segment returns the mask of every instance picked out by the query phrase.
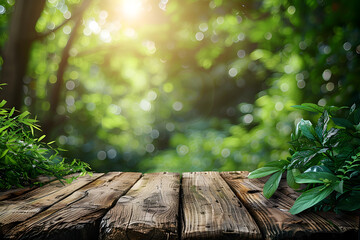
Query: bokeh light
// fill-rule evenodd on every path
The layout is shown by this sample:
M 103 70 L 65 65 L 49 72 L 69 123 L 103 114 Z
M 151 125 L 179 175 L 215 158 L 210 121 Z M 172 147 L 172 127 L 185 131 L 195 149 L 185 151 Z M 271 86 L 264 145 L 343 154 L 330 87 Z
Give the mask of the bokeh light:
M 38 9 L 39 14 L 32 27 L 29 20 L 22 27 L 35 31 L 21 39 L 31 39 L 31 45 L 25 44 L 14 53 L 29 46 L 22 60 L 12 64 L 16 68 L 18 63 L 27 62 L 19 82 L 16 94 L 21 101 L 19 109 L 31 111 L 47 129 L 45 134 L 55 139 L 58 145 L 67 150 L 63 156 L 89 161 L 95 171 L 194 171 L 217 170 L 251 170 L 271 160 L 287 159 L 289 137 L 296 123 L 303 118 L 311 119 L 315 117 L 290 107 L 307 101 L 321 105 L 349 105 L 360 100 L 358 79 L 360 68 L 359 16 L 353 12 L 360 7 L 359 1 L 340 0 L 338 9 L 331 1 L 291 1 L 259 0 L 248 2 L 210 0 L 198 1 L 139 0 L 97 1 L 47 0 L 43 9 Z M 4 51 L 8 41 L 19 42 L 12 39 L 10 21 L 14 14 L 16 1 L 8 0 L 0 3 L 0 45 L 2 49 L 0 57 L 0 72 L 7 68 L 8 51 Z

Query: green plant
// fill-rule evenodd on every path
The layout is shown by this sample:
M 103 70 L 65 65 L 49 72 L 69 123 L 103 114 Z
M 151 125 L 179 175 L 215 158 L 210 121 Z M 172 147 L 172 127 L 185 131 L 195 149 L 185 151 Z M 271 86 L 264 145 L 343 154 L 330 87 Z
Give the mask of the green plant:
M 7 101 L 3 100 L 0 104 L 0 189 L 8 189 L 12 187 L 22 187 L 26 185 L 42 184 L 33 180 L 40 175 L 53 176 L 62 182 L 63 180 L 69 183 L 79 176 L 87 174 L 90 169 L 88 164 L 80 161 L 74 160 L 70 163 L 66 163 L 65 159 L 60 157 L 59 153 L 62 149 L 52 147 L 53 142 L 46 143 L 40 142 L 46 135 L 36 138 L 34 134 L 34 129 L 40 130 L 37 120 L 29 118 L 29 112 L 24 112 L 20 114 L 16 115 L 16 110 L 13 108 L 10 110 L 3 108 Z M 81 173 L 75 174 L 70 178 L 65 179 L 63 176 L 77 172 Z
M 327 107 L 322 107 L 314 104 L 306 103 L 294 106 L 295 108 L 322 114 L 314 127 L 310 121 L 302 119 L 297 125 L 295 132 L 291 136 L 291 143 L 290 154 L 292 155 L 285 160 L 273 161 L 265 164 L 265 166 L 254 171 L 249 174 L 249 178 L 258 178 L 273 174 L 266 183 L 263 190 L 264 196 L 268 198 L 272 196 L 278 187 L 282 175 L 285 171 L 288 185 L 295 189 L 299 189 L 301 183 L 307 186 L 301 190 L 302 194 L 298 197 L 289 213 L 295 214 L 299 213 L 309 208 L 313 207 L 317 210 L 353 211 L 360 208 L 360 109 L 354 104 L 351 108 L 345 107 L 338 108 L 333 106 Z

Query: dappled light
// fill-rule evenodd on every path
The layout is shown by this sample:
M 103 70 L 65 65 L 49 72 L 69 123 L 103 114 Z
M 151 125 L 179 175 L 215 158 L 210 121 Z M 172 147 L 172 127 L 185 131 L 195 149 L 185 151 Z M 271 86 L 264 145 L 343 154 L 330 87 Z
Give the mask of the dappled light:
M 328 105 L 349 106 L 359 101 L 360 39 L 359 17 L 355 10 L 360 8 L 359 1 L 280 1 L 270 0 L 236 1 L 208 0 L 203 1 L 181 0 L 43 0 L 33 5 L 25 0 L 7 0 L 0 3 L 1 82 L 9 84 L 0 91 L 1 98 L 9 101 L 7 106 L 30 112 L 38 118 L 47 138 L 56 140 L 56 144 L 65 150 L 61 155 L 86 161 L 96 171 L 166 171 L 253 170 L 269 161 L 288 158 L 290 136 L 298 122 L 305 116 L 311 119 L 317 116 L 290 108 L 307 101 L 322 106 Z

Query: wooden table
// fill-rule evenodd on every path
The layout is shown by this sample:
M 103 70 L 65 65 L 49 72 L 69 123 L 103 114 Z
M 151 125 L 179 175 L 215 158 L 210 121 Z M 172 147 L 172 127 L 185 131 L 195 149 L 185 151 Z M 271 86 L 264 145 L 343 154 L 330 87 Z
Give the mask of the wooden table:
M 247 179 L 248 172 L 190 172 L 181 174 L 175 173 L 155 173 L 111 172 L 106 174 L 98 173 L 78 178 L 71 184 L 63 185 L 58 181 L 53 181 L 43 187 L 19 189 L 0 193 L 0 239 L 167 239 L 357 239 L 358 230 L 358 217 L 351 215 L 339 215 L 321 212 L 317 213 L 309 212 L 293 215 L 288 212 L 298 194 L 287 187 L 282 182 L 280 188 L 270 200 L 262 196 L 263 179 Z

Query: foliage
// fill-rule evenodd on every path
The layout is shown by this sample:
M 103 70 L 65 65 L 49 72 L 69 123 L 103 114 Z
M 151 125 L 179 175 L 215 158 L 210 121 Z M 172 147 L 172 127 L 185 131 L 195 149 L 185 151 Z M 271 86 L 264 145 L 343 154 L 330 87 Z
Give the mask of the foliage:
M 354 10 L 360 8 L 360 1 L 355 0 L 303 1 L 275 0 L 233 1 L 211 0 L 198 1 L 190 0 L 176 0 L 168 1 L 148 0 L 141 1 L 143 12 L 135 18 L 127 18 L 122 9 L 128 1 L 92 0 L 90 6 L 81 17 L 82 25 L 75 31 L 73 18 L 76 19 L 77 8 L 84 1 L 66 0 L 47 0 L 45 8 L 37 22 L 36 29 L 39 34 L 49 33 L 46 37 L 33 43 L 27 72 L 24 81 L 23 109 L 36 114 L 44 127 L 50 107 L 54 85 L 62 79 L 57 79 L 59 65 L 64 55 L 64 50 L 70 36 L 77 34 L 70 51 L 60 96 L 61 101 L 52 117 L 56 123 L 47 136 L 55 139 L 60 146 L 68 150 L 63 155 L 88 161 L 95 171 L 123 170 L 127 171 L 253 170 L 272 160 L 281 159 L 287 156 L 286 141 L 296 123 L 302 118 L 310 119 L 314 116 L 291 111 L 290 106 L 305 102 L 313 102 L 322 105 L 348 105 L 359 100 L 360 48 L 359 14 Z M 4 47 L 9 19 L 15 2 L 8 0 L 1 3 L 5 8 L 5 13 L 0 15 L 1 36 L 0 43 Z M 0 66 L 6 59 L 0 58 Z
M 359 199 L 360 195 L 360 109 L 354 104 L 350 109 L 345 107 L 338 108 L 333 106 L 327 107 L 323 107 L 313 104 L 301 104 L 293 107 L 312 112 L 322 113 L 315 126 L 308 120 L 302 120 L 298 123 L 295 131 L 291 136 L 291 147 L 290 152 L 291 156 L 284 160 L 268 162 L 265 166 L 254 171 L 249 174 L 249 178 L 258 178 L 273 174 L 266 183 L 263 191 L 265 197 L 270 198 L 278 187 L 281 176 L 284 172 L 287 172 L 287 182 L 289 186 L 295 189 L 299 189 L 299 184 L 305 184 L 306 188 L 302 190 L 303 192 L 289 211 L 293 214 L 297 214 L 313 206 L 317 209 L 328 210 L 333 209 L 337 211 L 343 210 L 352 211 L 359 209 L 360 205 Z
M 3 108 L 6 102 L 4 99 L 0 104 L 0 189 L 8 189 L 12 187 L 22 187 L 26 185 L 36 185 L 41 183 L 34 180 L 41 175 L 57 177 L 56 178 L 61 181 L 63 180 L 69 183 L 78 176 L 87 174 L 90 168 L 88 164 L 80 161 L 74 160 L 70 163 L 68 163 L 58 155 L 60 150 L 51 146 L 55 142 L 44 143 L 40 141 L 46 136 L 43 135 L 37 139 L 34 135 L 34 129 L 40 130 L 36 119 L 29 118 L 30 113 L 26 111 L 18 115 L 14 108 L 10 110 Z M 64 176 L 77 172 L 81 172 L 80 174 L 74 175 L 70 178 L 65 179 Z

